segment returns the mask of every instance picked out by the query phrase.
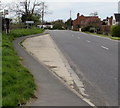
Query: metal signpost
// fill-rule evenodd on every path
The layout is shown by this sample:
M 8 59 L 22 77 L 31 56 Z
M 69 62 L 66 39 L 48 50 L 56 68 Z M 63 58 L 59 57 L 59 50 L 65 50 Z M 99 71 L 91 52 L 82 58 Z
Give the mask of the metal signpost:
M 27 24 L 27 28 L 29 28 L 29 25 L 31 27 L 33 23 L 34 25 L 34 21 L 26 21 L 25 23 Z

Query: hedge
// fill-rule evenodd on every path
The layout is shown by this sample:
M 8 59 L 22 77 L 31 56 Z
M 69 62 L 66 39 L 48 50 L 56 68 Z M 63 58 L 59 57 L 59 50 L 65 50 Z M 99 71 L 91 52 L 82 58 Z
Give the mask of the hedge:
M 114 37 L 120 37 L 120 25 L 115 25 L 111 27 L 111 35 Z

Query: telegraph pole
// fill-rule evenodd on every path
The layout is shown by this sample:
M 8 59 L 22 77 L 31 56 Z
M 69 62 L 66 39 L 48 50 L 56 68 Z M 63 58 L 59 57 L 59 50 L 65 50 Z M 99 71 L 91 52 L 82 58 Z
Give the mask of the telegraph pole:
M 45 6 L 43 1 L 42 4 L 42 28 L 43 28 L 44 16 L 44 8 Z
M 70 20 L 71 18 L 71 9 L 70 11 Z
M 71 9 L 70 11 L 70 28 L 69 28 L 71 31 L 71 22 L 72 24 L 71 19 L 72 21 L 71 14 Z

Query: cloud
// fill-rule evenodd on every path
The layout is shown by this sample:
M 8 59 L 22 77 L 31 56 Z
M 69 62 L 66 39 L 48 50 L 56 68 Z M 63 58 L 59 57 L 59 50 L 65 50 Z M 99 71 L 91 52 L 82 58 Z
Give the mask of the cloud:
M 73 2 L 75 3 L 69 2 L 68 5 L 66 1 L 66 3 L 61 2 L 57 3 L 55 2 L 51 2 L 53 3 L 48 3 L 48 10 L 50 10 L 54 13 L 47 15 L 45 15 L 45 19 L 49 21 L 51 20 L 55 20 L 59 19 L 68 20 L 66 19 L 70 18 L 70 9 L 72 12 L 72 18 L 74 19 L 76 18 L 76 14 L 79 12 L 80 14 L 87 15 L 87 16 L 91 13 L 95 11 L 99 12 L 98 13 L 100 18 L 102 18 L 102 19 L 107 17 L 108 16 L 114 16 L 114 13 L 118 11 L 117 8 L 117 2 L 106 2 L 108 3 L 100 2 L 102 3 L 95 2 L 93 3 L 89 2 L 85 3 L 87 2 Z
M 115 1 L 111 0 L 45 0 L 43 1 L 50 2 L 118 2 L 120 0 L 113 0 Z

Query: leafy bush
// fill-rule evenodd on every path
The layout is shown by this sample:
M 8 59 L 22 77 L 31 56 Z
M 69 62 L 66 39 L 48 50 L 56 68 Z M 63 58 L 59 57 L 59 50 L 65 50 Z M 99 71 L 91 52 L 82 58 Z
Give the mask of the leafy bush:
M 63 27 L 61 23 L 55 23 L 53 27 L 53 29 L 63 30 Z
M 88 31 L 87 32 L 90 30 L 91 26 L 85 26 L 87 27 L 83 27 L 81 30 L 84 32 Z
M 94 33 L 96 29 L 93 27 L 92 26 L 89 30 L 89 32 Z
M 111 27 L 111 35 L 114 37 L 120 37 L 120 25 L 115 25 Z
M 65 29 L 65 25 L 63 21 L 64 20 L 58 20 L 53 22 L 52 21 L 53 27 L 53 29 L 64 30 Z

